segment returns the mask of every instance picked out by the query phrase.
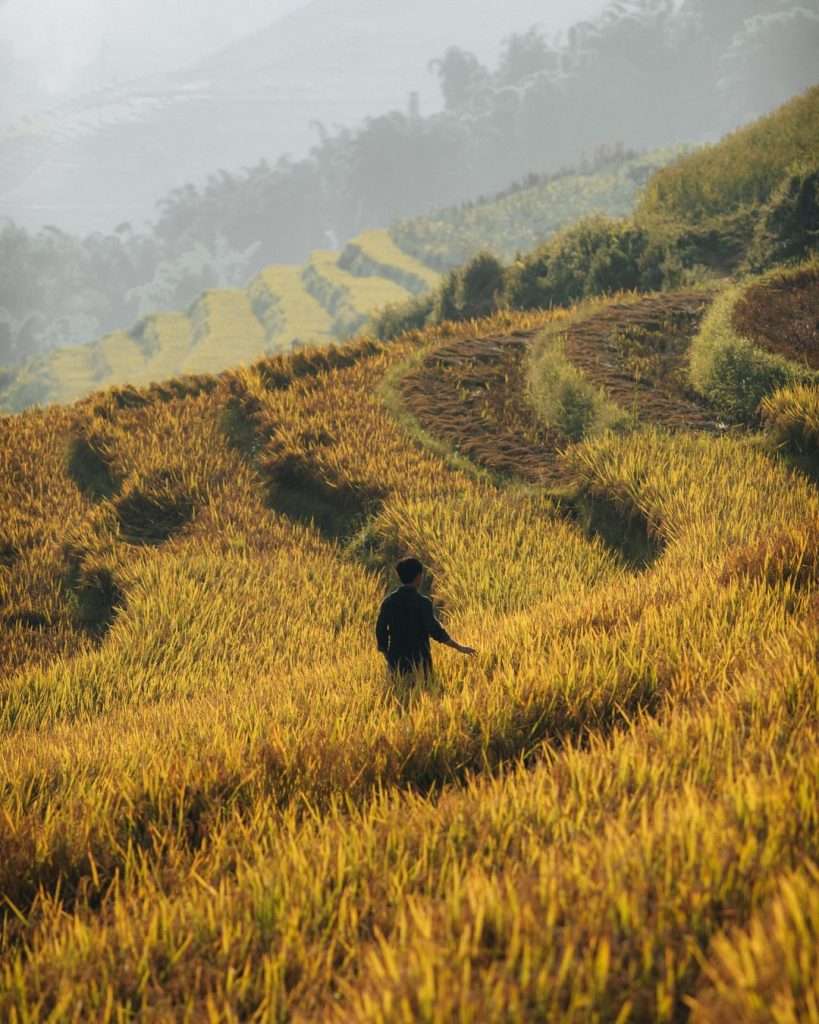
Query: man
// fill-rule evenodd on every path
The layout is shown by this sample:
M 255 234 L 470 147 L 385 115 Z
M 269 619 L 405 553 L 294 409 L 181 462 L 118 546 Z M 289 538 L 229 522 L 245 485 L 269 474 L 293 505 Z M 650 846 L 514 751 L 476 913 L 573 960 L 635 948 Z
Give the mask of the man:
M 417 558 L 406 558 L 395 566 L 402 585 L 387 597 L 381 606 L 376 626 L 376 637 L 379 651 L 383 654 L 393 675 L 404 678 L 419 672 L 428 678 L 432 668 L 430 638 L 471 657 L 477 653 L 475 649 L 456 643 L 436 618 L 431 601 L 419 593 L 425 568 Z

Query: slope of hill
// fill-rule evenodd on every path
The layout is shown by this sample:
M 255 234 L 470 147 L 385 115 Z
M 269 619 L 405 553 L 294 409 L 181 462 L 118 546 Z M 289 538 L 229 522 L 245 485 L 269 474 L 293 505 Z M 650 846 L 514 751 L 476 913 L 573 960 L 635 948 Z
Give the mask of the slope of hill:
M 358 235 L 339 253 L 315 252 L 304 267 L 272 266 L 264 269 L 244 291 L 215 290 L 195 303 L 186 315 L 176 314 L 176 326 L 189 316 L 195 323 L 190 342 L 180 347 L 177 330 L 170 330 L 167 318 L 148 317 L 133 330 L 136 340 L 121 330 L 94 344 L 59 350 L 22 367 L 0 385 L 0 410 L 18 410 L 31 404 L 74 400 L 101 386 L 144 383 L 181 373 L 211 372 L 276 351 L 286 351 L 294 343 L 309 345 L 347 338 L 355 334 L 378 309 L 433 290 L 441 280 L 437 267 L 449 264 L 460 252 L 472 255 L 485 244 L 513 254 L 527 239 L 535 244 L 581 213 L 596 211 L 616 215 L 630 212 L 648 175 L 673 157 L 675 151 L 661 151 L 640 157 L 616 158 L 587 174 L 568 173 L 529 183 L 481 204 L 403 223 L 393 230 L 370 230 Z M 147 346 L 140 340 L 147 329 L 150 340 Z
M 807 177 L 808 190 L 802 198 L 803 208 L 795 210 L 797 217 L 804 220 L 804 231 L 812 231 L 814 246 L 819 243 L 819 84 L 767 116 L 739 130 L 717 144 L 688 155 L 655 175 L 642 195 L 636 211 L 636 221 L 690 249 L 699 260 L 731 269 L 749 252 L 762 211 L 790 175 Z
M 211 376 L 100 392 L 83 401 L 0 419 L 0 1020 L 308 1020 L 361 1024 L 550 1021 L 764 1022 L 809 1020 L 819 1002 L 819 530 L 817 394 L 816 264 L 809 263 L 723 290 L 704 288 L 594 298 L 571 309 L 499 310 L 490 317 L 411 330 L 389 344 L 364 337 L 345 346 L 300 350 Z M 98 363 L 119 358 L 131 369 L 161 355 L 163 330 L 182 356 L 208 344 L 210 325 L 258 339 L 285 335 L 292 310 L 329 333 L 335 313 L 314 300 L 293 267 L 263 273 L 246 292 L 209 292 L 187 317 L 147 320 L 142 331 L 91 347 Z M 434 678 L 403 681 L 387 675 L 373 644 L 373 620 L 398 556 L 422 557 L 432 592 L 451 635 L 480 648 L 474 660 L 438 648 Z M 712 342 L 715 315 L 755 350 L 801 366 L 806 376 L 728 426 L 708 389 L 695 390 L 697 349 Z M 380 234 L 359 241 L 346 269 L 319 254 L 312 265 L 313 291 L 335 293 L 352 269 L 381 264 L 391 247 Z M 600 264 L 600 251 L 576 249 L 575 271 L 585 280 Z M 710 372 L 732 386 L 731 360 Z
M 249 363 L 268 353 L 327 343 L 352 336 L 379 307 L 407 300 L 413 292 L 435 285 L 439 275 L 392 244 L 385 232 L 365 232 L 341 253 L 316 252 L 304 267 L 269 266 L 244 289 L 213 289 L 202 295 L 186 313 L 159 314 L 142 319 L 131 332 L 118 331 L 90 344 L 57 349 L 11 373 L 0 388 L 0 409 L 16 411 L 33 404 L 74 401 L 97 389 L 114 385 L 142 385 L 175 375 L 218 372 L 238 363 Z
M 615 158 L 587 173 L 562 173 L 509 190 L 507 194 L 397 223 L 391 230 L 391 235 L 401 248 L 442 271 L 461 265 L 482 249 L 490 251 L 502 260 L 511 261 L 517 254 L 529 251 L 562 228 L 592 213 L 605 213 L 613 217 L 624 217 L 631 214 L 644 185 L 655 172 L 676 158 L 681 150 L 667 149 L 629 158 Z
M 348 1021 L 681 1020 L 750 1019 L 747 1006 L 788 1006 L 800 1021 L 819 998 L 815 935 L 819 902 L 819 678 L 816 631 L 819 500 L 815 487 L 742 432 L 715 438 L 705 418 L 674 432 L 656 430 L 657 395 L 635 429 L 559 446 L 543 445 L 521 373 L 494 371 L 533 359 L 542 332 L 572 335 L 569 360 L 597 341 L 648 330 L 659 353 L 671 323 L 680 359 L 708 297 L 670 295 L 566 311 L 500 314 L 485 322 L 437 327 L 388 346 L 370 342 L 262 361 L 190 394 L 129 391 L 0 420 L 0 655 L 5 673 L 0 710 L 0 957 L 9 965 L 0 988 L 0 1017 L 25 1020 L 55 1006 L 67 1021 L 119 1016 Z M 372 644 L 372 620 L 396 555 L 410 550 L 424 558 L 450 631 L 482 648 L 473 661 L 439 650 L 434 686 L 407 691 L 388 682 Z M 417 373 L 451 384 L 448 403 L 420 434 Z M 477 447 L 456 455 L 448 446 L 452 424 L 463 424 L 488 452 L 507 446 L 507 466 L 492 465 Z M 554 490 L 532 485 L 508 439 L 554 468 Z M 604 391 L 617 384 L 610 369 L 577 368 Z

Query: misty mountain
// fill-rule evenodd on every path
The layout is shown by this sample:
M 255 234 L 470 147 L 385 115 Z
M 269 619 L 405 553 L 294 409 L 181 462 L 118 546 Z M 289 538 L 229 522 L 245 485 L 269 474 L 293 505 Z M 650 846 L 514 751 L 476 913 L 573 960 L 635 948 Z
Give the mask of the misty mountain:
M 442 106 L 436 77 L 429 72 L 428 62 L 454 43 L 488 59 L 496 54 L 502 38 L 540 22 L 549 33 L 602 9 L 602 0 L 566 0 L 546 7 L 540 0 L 510 0 L 502 6 L 494 0 L 421 0 L 409 6 L 397 0 L 317 0 L 277 21 L 269 27 L 178 73 L 158 75 L 78 97 L 45 114 L 29 117 L 0 133 L 0 214 L 32 227 L 49 222 L 76 232 L 109 229 L 121 221 L 139 222 L 153 215 L 158 198 L 190 181 L 200 181 L 220 168 L 235 169 L 287 153 L 304 155 L 323 130 L 354 123 L 389 109 L 407 109 L 411 92 L 417 92 L 421 111 L 427 114 Z

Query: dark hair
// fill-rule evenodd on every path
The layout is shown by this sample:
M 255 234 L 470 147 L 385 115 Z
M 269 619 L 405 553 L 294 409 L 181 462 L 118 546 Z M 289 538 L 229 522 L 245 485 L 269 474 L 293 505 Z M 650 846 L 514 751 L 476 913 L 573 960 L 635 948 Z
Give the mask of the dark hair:
M 400 560 L 396 566 L 396 570 L 401 581 L 404 585 L 411 584 L 423 571 L 423 565 L 417 558 L 411 557 Z

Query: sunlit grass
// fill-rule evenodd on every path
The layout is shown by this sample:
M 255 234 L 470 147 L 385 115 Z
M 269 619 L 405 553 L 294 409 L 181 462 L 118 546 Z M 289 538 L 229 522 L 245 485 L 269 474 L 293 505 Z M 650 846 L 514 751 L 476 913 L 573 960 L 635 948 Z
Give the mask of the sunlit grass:
M 694 995 L 715 1021 L 746 983 L 731 963 L 732 928 L 748 928 L 755 958 L 764 955 L 754 922 L 794 884 L 809 886 L 809 861 L 818 861 L 816 571 L 819 504 L 814 487 L 760 451 L 752 440 L 644 430 L 623 438 L 606 433 L 565 456 L 579 493 L 641 520 L 663 549 L 651 569 L 631 573 L 618 554 L 568 520 L 558 501 L 539 490 L 494 483 L 413 440 L 380 397 L 383 378 L 424 346 L 479 329 L 459 324 L 385 345 L 266 361 L 227 375 L 211 393 L 174 401 L 98 398 L 79 407 L 1 420 L 0 615 L 45 608 L 49 626 L 15 628 L 0 686 L 0 956 L 0 1016 L 12 1020 L 222 1019 L 378 1021 L 679 1020 Z M 393 698 L 374 647 L 371 624 L 396 554 L 417 552 L 430 567 L 434 594 L 453 633 L 481 650 L 474 661 L 438 649 L 436 686 L 402 706 Z M 799 925 L 792 911 L 775 911 L 769 989 L 802 998 L 811 982 L 791 960 Z M 87 635 L 76 624 L 77 589 L 106 571 L 123 595 L 104 634 Z M 281 510 L 297 508 L 300 487 L 304 502 L 335 500 L 349 532 L 336 535 Z M 67 471 L 72 437 L 108 490 L 82 492 Z M 485 332 L 544 326 L 550 314 L 500 315 Z

